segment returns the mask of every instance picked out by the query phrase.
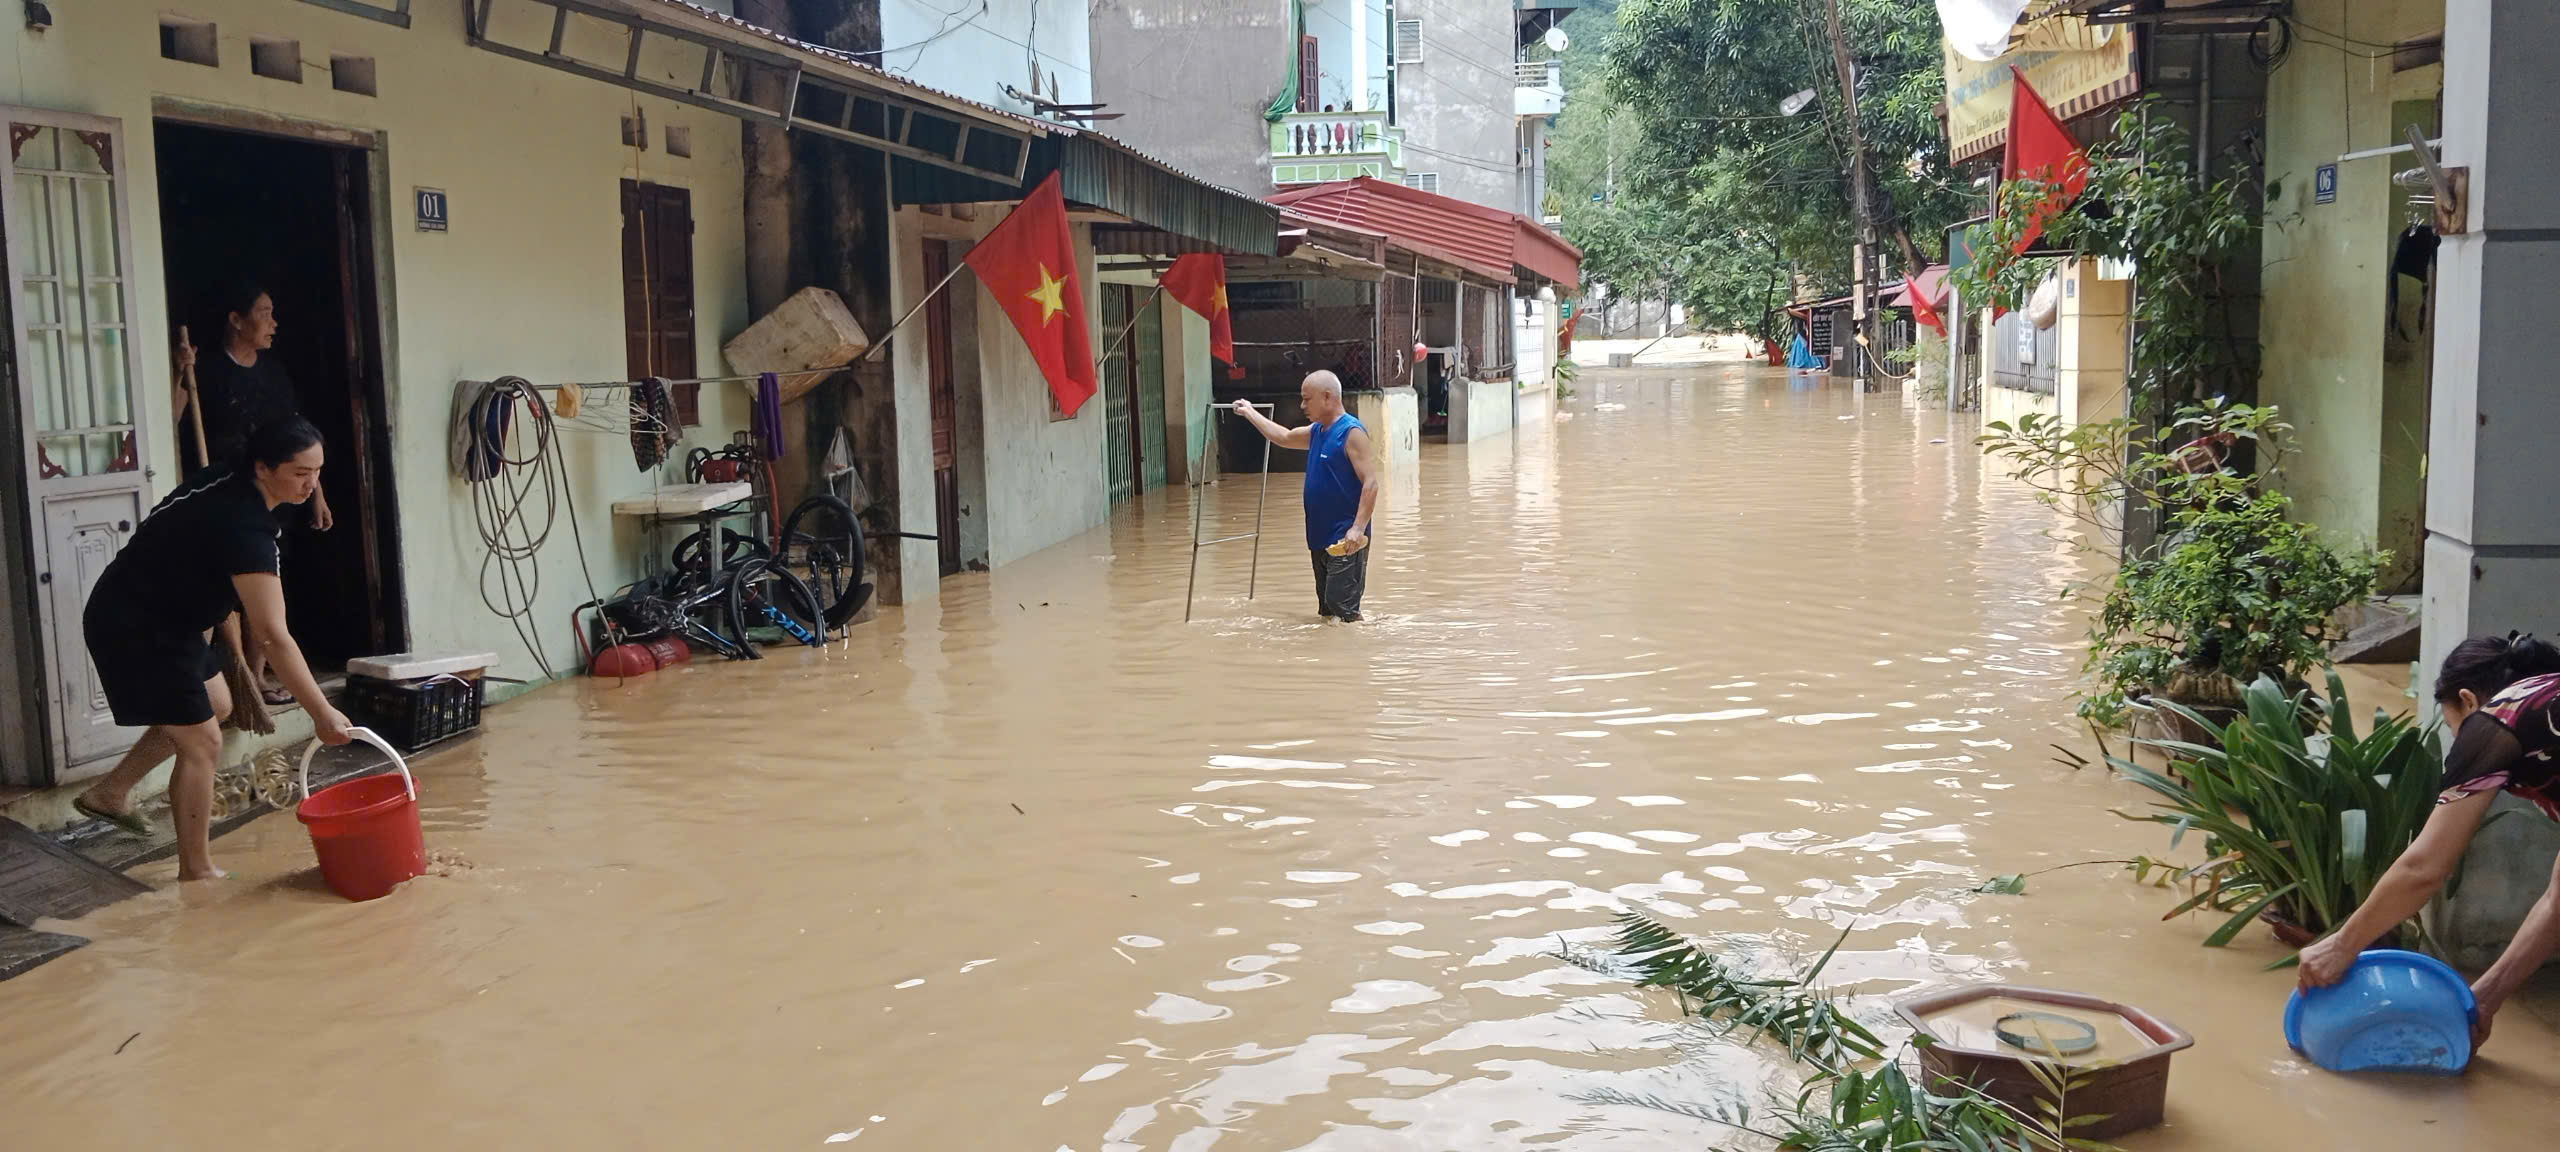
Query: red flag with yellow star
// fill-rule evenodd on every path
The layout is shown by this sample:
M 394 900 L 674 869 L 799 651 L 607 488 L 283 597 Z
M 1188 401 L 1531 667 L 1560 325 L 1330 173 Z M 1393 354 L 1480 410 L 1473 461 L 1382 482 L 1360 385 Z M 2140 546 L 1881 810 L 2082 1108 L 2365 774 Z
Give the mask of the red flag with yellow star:
M 1058 177 L 1054 172 L 963 258 L 1012 321 L 1038 363 L 1061 410 L 1072 417 L 1098 389 L 1083 298 L 1077 276 L 1077 259 Z
M 1180 255 L 1162 276 L 1160 281 L 1163 291 L 1187 308 L 1207 319 L 1211 330 L 1211 353 L 1218 361 L 1236 365 L 1222 256 L 1214 253 Z

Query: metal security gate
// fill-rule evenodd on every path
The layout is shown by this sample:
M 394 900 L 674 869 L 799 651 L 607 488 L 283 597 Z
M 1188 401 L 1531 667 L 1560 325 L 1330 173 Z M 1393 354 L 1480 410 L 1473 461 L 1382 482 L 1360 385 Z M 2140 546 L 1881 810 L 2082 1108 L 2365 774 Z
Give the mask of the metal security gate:
M 1132 388 L 1128 345 L 1124 342 L 1109 351 L 1101 367 L 1099 384 L 1105 404 L 1106 424 L 1103 467 L 1106 475 L 1109 502 L 1115 506 L 1127 500 L 1135 492 L 1137 474 L 1133 457 Z M 1106 346 L 1129 324 L 1133 289 L 1128 285 L 1105 284 L 1102 293 L 1102 331 Z
M 1376 355 L 1381 387 L 1412 386 L 1417 368 L 1411 349 L 1416 340 L 1416 284 L 1413 277 L 1389 272 L 1379 286 L 1379 320 Z
M 134 402 L 138 361 L 128 328 L 134 306 L 121 125 L 112 119 L 0 107 L 9 148 L 0 193 L 0 236 L 5 238 L 20 470 L 24 528 L 35 580 L 31 599 L 42 656 L 39 668 L 17 670 L 21 694 L 43 685 L 47 726 L 43 764 L 8 764 L 10 779 L 27 784 L 50 784 L 62 769 L 122 753 L 140 733 L 115 727 L 88 660 L 81 622 L 89 590 L 147 508 L 145 460 L 150 458 Z
M 1166 371 L 1163 355 L 1163 296 L 1158 292 L 1140 309 L 1137 326 L 1130 338 L 1136 375 L 1136 401 L 1133 415 L 1138 453 L 1138 481 L 1141 491 L 1160 489 L 1168 480 L 1168 454 L 1165 414 Z

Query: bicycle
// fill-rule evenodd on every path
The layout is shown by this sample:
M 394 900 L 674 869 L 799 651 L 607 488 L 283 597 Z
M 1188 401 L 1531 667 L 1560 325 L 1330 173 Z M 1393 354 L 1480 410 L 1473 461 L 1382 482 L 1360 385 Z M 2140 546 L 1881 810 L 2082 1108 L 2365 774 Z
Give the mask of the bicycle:
M 865 560 L 863 529 L 850 504 L 833 494 L 823 493 L 807 497 L 788 516 L 779 537 L 779 549 L 769 558 L 776 567 L 799 578 L 821 606 L 826 630 L 844 629 L 868 602 L 875 586 L 863 579 Z

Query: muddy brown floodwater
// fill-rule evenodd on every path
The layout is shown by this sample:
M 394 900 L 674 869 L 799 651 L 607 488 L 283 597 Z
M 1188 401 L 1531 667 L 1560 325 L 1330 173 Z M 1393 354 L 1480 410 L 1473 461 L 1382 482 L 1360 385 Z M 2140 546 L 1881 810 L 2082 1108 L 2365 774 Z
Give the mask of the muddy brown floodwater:
M 2081 619 L 2057 594 L 2081 572 L 2049 513 L 1972 449 L 1973 421 L 1778 373 L 1725 367 L 1587 373 L 1563 423 L 1483 445 L 1426 447 L 1419 473 L 1390 485 L 1364 626 L 1317 624 L 1286 482 L 1257 600 L 1245 601 L 1242 544 L 1204 556 L 1199 623 L 1181 623 L 1189 508 L 1180 490 L 1144 497 L 1103 529 L 996 573 L 951 579 L 941 604 L 891 613 L 830 650 L 548 689 L 492 712 L 484 736 L 421 762 L 429 843 L 474 865 L 357 906 L 316 890 L 301 827 L 273 816 L 216 845 L 233 880 L 126 901 L 79 924 L 97 943 L 0 987 L 0 1127 L 10 1148 L 1076 1149 L 1695 1149 L 1733 1137 L 1700 1119 L 1594 1099 L 1615 1092 L 1712 1107 L 1784 1082 L 1766 1051 L 1679 1035 L 1670 1002 L 1553 958 L 1559 940 L 1596 941 L 1613 907 L 1640 907 L 1776 965 L 1850 934 L 1828 973 L 1877 1019 L 1892 996 L 1957 981 L 2009 980 L 2084 991 L 2146 1007 L 2196 1034 L 2175 1064 L 2167 1127 L 2129 1140 L 2134 1149 L 2538 1147 L 2560 1077 L 2549 992 L 2516 1002 L 2475 1071 L 2460 1080 L 2345 1079 L 2288 1055 L 2278 1022 L 2289 981 L 2263 933 L 2205 951 L 2203 922 L 2158 922 L 2174 898 L 2101 867 L 2036 876 L 2023 897 L 1971 894 L 1983 877 L 2165 848 L 2160 830 L 2110 815 L 2141 797 L 2101 771 L 2058 767 Z M 1249 482 L 1213 491 L 1215 520 L 1250 521 Z

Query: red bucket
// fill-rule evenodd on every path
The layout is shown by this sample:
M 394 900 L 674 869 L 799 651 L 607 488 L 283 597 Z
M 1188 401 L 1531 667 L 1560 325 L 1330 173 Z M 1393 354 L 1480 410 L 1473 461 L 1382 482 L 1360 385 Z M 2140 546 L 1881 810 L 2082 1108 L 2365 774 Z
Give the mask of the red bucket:
M 414 782 L 402 757 L 389 743 L 367 728 L 352 728 L 349 734 L 378 748 L 389 758 L 398 775 L 375 775 L 341 782 L 314 794 L 309 791 L 309 766 L 321 745 L 316 740 L 306 752 L 301 765 L 302 800 L 296 814 L 309 830 L 323 878 L 331 890 L 351 901 L 368 901 L 385 895 L 402 882 L 425 873 L 426 856 Z

